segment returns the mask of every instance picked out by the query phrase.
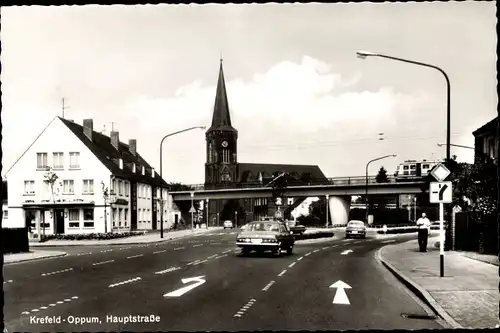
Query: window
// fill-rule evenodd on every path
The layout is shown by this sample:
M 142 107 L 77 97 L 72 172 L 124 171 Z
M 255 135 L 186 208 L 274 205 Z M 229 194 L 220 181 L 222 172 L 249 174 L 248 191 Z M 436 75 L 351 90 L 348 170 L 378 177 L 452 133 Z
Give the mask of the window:
M 121 207 L 119 210 L 119 224 L 120 228 L 122 226 L 123 214 L 123 210 Z
M 294 200 L 292 199 L 294 198 L 287 198 L 287 204 L 289 205 L 293 205 Z
M 69 219 L 69 227 L 72 228 L 76 228 L 80 227 L 80 210 L 78 209 L 69 209 L 69 215 L 68 213 Z
M 213 147 L 212 143 L 209 143 L 207 155 L 208 157 L 208 163 L 213 163 Z
M 125 182 L 125 196 L 127 196 L 128 197 L 130 193 L 130 184 L 129 182 Z
M 117 210 L 116 208 L 112 208 L 112 215 L 113 223 L 113 227 L 116 227 L 117 215 Z
M 118 180 L 118 189 L 119 193 L 118 193 L 120 196 L 123 195 L 123 184 L 122 180 Z
M 412 170 L 413 170 L 417 167 L 415 165 L 411 165 L 410 168 Z
M 116 193 L 116 181 L 114 178 L 111 183 L 111 192 Z
M 69 153 L 70 159 L 70 163 L 69 167 L 72 169 L 76 169 L 80 168 L 80 164 L 79 161 L 80 157 L 80 153 L 78 152 L 71 152 Z
M 8 210 L 3 210 L 3 219 L 8 219 Z
M 138 211 L 138 218 L 140 224 L 142 221 L 142 209 L 139 208 Z
M 74 180 L 64 180 L 63 183 L 63 193 L 66 194 L 74 194 Z
M 83 193 L 86 194 L 93 194 L 94 192 L 94 180 L 90 179 L 92 180 L 83 180 Z
M 422 168 L 424 169 L 428 169 L 429 168 L 429 164 L 423 164 Z
M 64 167 L 64 158 L 63 160 L 64 154 L 61 152 L 54 152 L 53 155 L 53 168 L 56 169 L 63 169 Z
M 409 168 L 409 166 L 408 165 L 404 165 L 403 168 L 404 170 L 408 170 Z
M 47 153 L 37 153 L 37 169 L 47 169 L 48 165 L 47 157 Z
M 128 211 L 128 209 L 124 209 L 124 226 L 127 227 Z
M 225 149 L 221 152 L 223 153 L 222 159 L 222 163 L 230 163 L 230 157 L 229 150 Z
M 147 211 L 147 219 L 150 224 L 151 222 L 151 212 L 149 208 Z
M 494 138 L 490 138 L 488 142 L 488 155 L 493 159 L 494 159 L 496 154 L 495 153 L 495 143 Z
M 151 188 L 148 186 L 147 185 L 146 192 L 147 192 L 146 195 L 148 199 L 151 198 Z
M 94 227 L 94 209 L 83 209 L 84 224 L 84 228 L 85 227 L 91 228 Z
M 409 172 L 408 171 L 404 171 L 403 175 L 404 174 L 405 175 L 409 175 Z
M 28 181 L 24 181 L 24 194 L 35 194 L 35 181 L 29 180 Z

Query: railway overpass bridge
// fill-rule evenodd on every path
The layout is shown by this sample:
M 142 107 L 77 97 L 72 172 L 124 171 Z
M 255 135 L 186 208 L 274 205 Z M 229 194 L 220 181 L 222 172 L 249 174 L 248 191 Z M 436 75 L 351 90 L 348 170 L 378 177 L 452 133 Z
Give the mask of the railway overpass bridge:
M 320 184 L 294 185 L 283 188 L 282 192 L 284 197 L 288 198 L 307 197 L 317 197 L 326 196 L 328 199 L 328 203 L 330 215 L 330 221 L 334 224 L 343 224 L 347 223 L 348 215 L 350 210 L 351 196 L 364 195 L 368 192 L 368 196 L 383 195 L 417 194 L 422 192 L 422 188 L 426 183 L 422 177 L 404 178 L 389 177 L 389 181 L 385 183 L 377 183 L 374 175 L 368 178 L 368 183 L 365 176 L 360 177 L 345 177 L 329 178 L 327 182 Z M 228 188 L 206 189 L 203 184 L 189 185 L 192 189 L 188 191 L 178 191 L 169 193 L 174 201 L 197 200 L 216 200 L 239 199 L 262 198 L 273 198 L 273 188 L 262 184 L 254 184 L 244 184 L 239 188 Z

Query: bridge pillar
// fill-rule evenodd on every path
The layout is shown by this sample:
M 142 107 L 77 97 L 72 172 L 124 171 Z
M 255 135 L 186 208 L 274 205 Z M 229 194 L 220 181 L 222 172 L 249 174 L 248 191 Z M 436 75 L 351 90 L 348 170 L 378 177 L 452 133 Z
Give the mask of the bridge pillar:
M 350 209 L 350 203 L 351 199 L 350 196 L 329 196 L 329 209 L 331 225 L 346 225 L 348 221 Z

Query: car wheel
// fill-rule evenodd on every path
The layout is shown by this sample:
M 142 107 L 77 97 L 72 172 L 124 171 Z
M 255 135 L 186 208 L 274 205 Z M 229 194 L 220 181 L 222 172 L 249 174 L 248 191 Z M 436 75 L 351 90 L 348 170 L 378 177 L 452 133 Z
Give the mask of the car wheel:
M 293 245 L 290 245 L 287 249 L 287 254 L 290 255 L 293 253 Z
M 280 256 L 281 254 L 282 249 L 282 245 L 280 242 L 277 247 L 274 251 L 274 254 Z
M 248 248 L 243 247 L 241 250 L 241 254 L 246 255 L 250 253 L 252 251 Z

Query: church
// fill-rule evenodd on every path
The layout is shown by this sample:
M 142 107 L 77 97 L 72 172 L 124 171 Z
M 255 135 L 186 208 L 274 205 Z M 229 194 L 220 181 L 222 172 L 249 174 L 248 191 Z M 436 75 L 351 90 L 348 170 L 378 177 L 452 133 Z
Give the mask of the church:
M 329 183 L 327 179 L 319 167 L 314 165 L 269 164 L 253 163 L 239 163 L 237 146 L 238 132 L 232 125 L 223 69 L 223 64 L 221 59 L 212 120 L 210 128 L 206 132 L 205 189 L 239 188 L 258 187 L 271 183 L 279 177 L 287 177 L 287 185 L 320 185 Z M 275 216 L 290 219 L 290 212 L 307 198 L 280 198 L 274 199 L 262 198 L 227 200 L 211 200 L 208 204 L 208 224 L 213 225 L 220 225 L 225 220 L 236 221 L 237 225 L 269 216 Z

